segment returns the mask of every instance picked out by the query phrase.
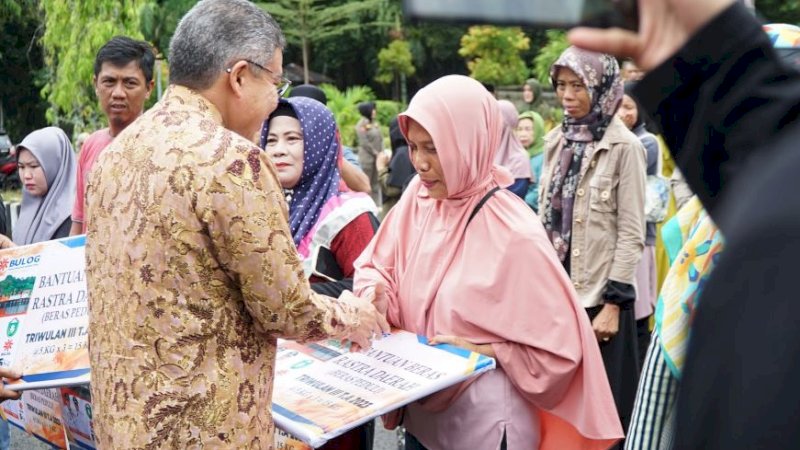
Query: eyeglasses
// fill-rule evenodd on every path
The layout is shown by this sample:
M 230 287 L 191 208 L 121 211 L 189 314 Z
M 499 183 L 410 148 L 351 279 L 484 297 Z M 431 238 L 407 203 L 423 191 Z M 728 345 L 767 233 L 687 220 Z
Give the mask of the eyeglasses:
M 279 77 L 279 82 L 275 83 L 277 94 L 280 98 L 284 95 L 291 85 L 291 80 L 288 79 L 282 76 Z M 274 76 L 277 76 L 273 71 L 268 68 L 261 65 L 253 61 L 248 59 L 244 59 L 244 61 L 257 67 L 262 70 L 267 72 Z M 232 68 L 230 67 L 225 69 L 227 73 L 231 73 Z

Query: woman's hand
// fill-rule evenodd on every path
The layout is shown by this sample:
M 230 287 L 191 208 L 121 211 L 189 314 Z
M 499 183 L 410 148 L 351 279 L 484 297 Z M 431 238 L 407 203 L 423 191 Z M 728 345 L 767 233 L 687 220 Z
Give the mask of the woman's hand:
M 497 358 L 491 344 L 473 344 L 460 337 L 445 335 L 437 335 L 428 342 L 429 345 L 448 344 L 467 349 L 473 352 L 479 353 L 492 358 Z
M 649 71 L 657 67 L 676 53 L 686 44 L 691 37 L 716 16 L 733 4 L 735 0 L 638 0 L 639 8 L 639 33 L 622 30 L 617 28 L 605 30 L 586 28 L 576 28 L 569 33 L 568 38 L 573 45 L 589 50 L 606 53 L 623 58 L 631 58 L 643 71 Z
M 386 169 L 390 163 L 391 155 L 388 151 L 383 151 L 377 155 L 376 160 L 376 169 L 379 171 Z
M 617 335 L 619 330 L 619 306 L 615 304 L 606 303 L 592 322 L 592 326 L 598 341 L 601 342 L 607 342 Z
M 367 291 L 365 298 L 372 302 L 375 307 L 381 314 L 386 315 L 388 308 L 388 299 L 386 295 L 386 288 L 384 284 L 379 282 L 374 286 L 372 291 Z

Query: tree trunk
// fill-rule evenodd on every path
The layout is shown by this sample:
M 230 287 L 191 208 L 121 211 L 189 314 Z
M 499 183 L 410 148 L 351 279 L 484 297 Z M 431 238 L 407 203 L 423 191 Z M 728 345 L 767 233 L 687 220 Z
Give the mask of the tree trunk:
M 303 69 L 304 83 L 309 85 L 310 81 L 309 72 L 308 66 L 309 62 L 309 52 L 308 39 L 304 36 L 302 39 L 302 47 Z
M 406 76 L 405 73 L 401 72 L 400 75 L 400 86 L 401 96 L 400 94 L 402 104 L 406 106 L 408 105 Z

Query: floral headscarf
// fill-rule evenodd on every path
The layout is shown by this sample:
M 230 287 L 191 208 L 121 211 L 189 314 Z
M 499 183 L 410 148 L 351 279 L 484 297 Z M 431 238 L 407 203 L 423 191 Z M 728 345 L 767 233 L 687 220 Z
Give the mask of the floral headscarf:
M 567 140 L 582 142 L 599 141 L 603 136 L 607 127 L 615 115 L 621 103 L 624 91 L 618 63 L 615 58 L 609 55 L 584 50 L 573 47 L 568 47 L 551 68 L 551 82 L 556 88 L 556 77 L 560 68 L 566 68 L 571 70 L 582 80 L 588 91 L 591 102 L 590 113 L 578 120 L 565 114 L 562 124 L 562 129 Z
M 612 56 L 571 47 L 563 52 L 551 69 L 551 80 L 555 88 L 559 69 L 566 68 L 571 70 L 584 82 L 591 101 L 590 111 L 585 117 L 573 118 L 566 114 L 563 119 L 559 158 L 553 168 L 552 180 L 544 202 L 544 225 L 560 259 L 564 264 L 571 242 L 571 231 L 575 192 L 579 179 L 582 160 L 587 147 L 602 139 L 608 126 L 614 117 L 623 97 L 623 86 L 617 61 Z

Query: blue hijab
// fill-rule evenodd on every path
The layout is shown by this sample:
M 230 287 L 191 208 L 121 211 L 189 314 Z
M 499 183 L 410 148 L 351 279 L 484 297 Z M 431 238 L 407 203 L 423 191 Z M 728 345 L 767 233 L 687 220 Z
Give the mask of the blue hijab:
M 290 218 L 289 223 L 296 247 L 316 223 L 323 207 L 329 199 L 338 195 L 340 179 L 338 164 L 340 144 L 336 134 L 336 125 L 332 112 L 324 105 L 316 100 L 305 97 L 292 97 L 287 99 L 280 99 L 279 109 L 287 105 L 293 110 L 295 117 L 299 120 L 304 140 L 304 151 L 302 172 L 297 184 L 294 188 L 289 205 Z M 273 113 L 263 125 L 260 146 L 265 149 L 269 128 L 269 122 L 277 113 Z

